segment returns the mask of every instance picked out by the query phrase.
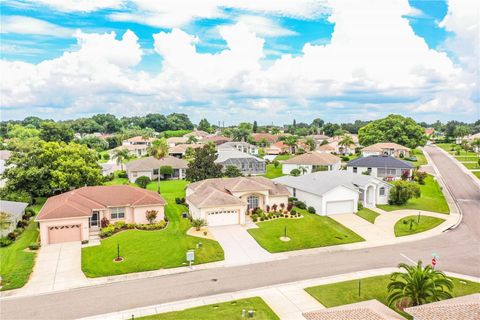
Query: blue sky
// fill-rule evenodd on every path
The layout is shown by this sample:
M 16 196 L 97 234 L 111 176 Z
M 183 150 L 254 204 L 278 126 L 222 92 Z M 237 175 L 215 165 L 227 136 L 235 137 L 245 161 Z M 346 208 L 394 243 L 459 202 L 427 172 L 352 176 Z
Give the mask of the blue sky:
M 162 52 L 155 44 L 154 35 L 162 33 L 171 46 L 179 45 L 172 37 L 174 28 L 198 40 L 194 40 L 196 58 L 202 59 L 209 54 L 220 60 L 221 52 L 232 50 L 220 32 L 230 26 L 247 26 L 263 43 L 261 58 L 257 61 L 266 75 L 258 75 L 253 63 L 248 63 L 248 70 L 233 70 L 228 79 L 205 79 L 204 85 L 216 92 L 214 98 L 205 97 L 205 86 L 186 88 L 187 94 L 180 91 L 171 98 L 168 93 L 160 95 L 157 106 L 138 100 L 138 107 L 133 111 L 120 105 L 116 97 L 107 96 L 105 92 L 97 93 L 93 102 L 76 92 L 68 92 L 68 97 L 56 99 L 54 104 L 51 98 L 39 96 L 34 89 L 29 88 L 30 98 L 28 103 L 17 102 L 14 95 L 2 106 L 6 111 L 3 116 L 18 118 L 31 113 L 37 114 L 48 113 L 53 104 L 65 112 L 54 112 L 53 116 L 63 118 L 100 112 L 117 112 L 121 115 L 129 115 L 133 112 L 169 112 L 178 107 L 193 112 L 193 118 L 209 117 L 209 110 L 215 109 L 217 114 L 228 114 L 228 109 L 222 109 L 223 104 L 238 109 L 232 121 L 246 120 L 245 110 L 255 110 L 255 105 L 263 105 L 268 115 L 275 108 L 277 121 L 286 121 L 293 115 L 308 118 L 317 114 L 328 120 L 339 122 L 348 114 L 347 120 L 354 119 L 358 112 L 376 118 L 396 110 L 421 120 L 469 119 L 478 116 L 478 105 L 472 92 L 472 104 L 459 114 L 455 103 L 441 111 L 438 106 L 440 99 L 453 100 L 445 97 L 439 87 L 411 88 L 402 94 L 403 84 L 382 83 L 383 75 L 372 80 L 365 65 L 365 81 L 377 89 L 365 88 L 365 94 L 351 94 L 351 77 L 330 80 L 342 88 L 342 93 L 328 91 L 323 95 L 316 94 L 303 98 L 302 91 L 289 95 L 277 88 L 269 92 L 246 93 L 244 88 L 231 88 L 224 84 L 211 88 L 223 80 L 229 84 L 241 81 L 246 73 L 255 73 L 253 81 L 268 83 L 275 64 L 290 66 L 287 57 L 297 58 L 299 66 L 308 60 L 303 48 L 307 43 L 316 48 L 332 45 L 332 36 L 337 28 L 335 20 L 345 26 L 353 24 L 343 18 L 344 7 L 326 4 L 319 7 L 306 0 L 279 9 L 266 5 L 243 7 L 228 6 L 222 3 L 208 11 L 198 13 L 193 9 L 183 10 L 172 6 L 170 11 L 119 0 L 106 1 L 98 0 L 98 8 L 71 6 L 68 0 L 60 8 L 52 1 L 6 0 L 2 4 L 1 58 L 10 69 L 17 60 L 38 67 L 44 61 L 66 62 L 60 59 L 64 53 L 81 51 L 81 44 L 74 34 L 78 30 L 85 34 L 101 34 L 115 32 L 115 41 L 120 42 L 127 29 L 133 32 L 141 49 L 139 59 L 120 71 L 128 78 L 133 73 L 143 79 L 142 72 L 147 73 L 152 86 L 166 87 L 166 83 L 159 83 L 169 76 L 187 82 L 200 81 L 193 75 L 186 75 L 174 67 L 177 57 Z M 431 66 L 433 70 L 448 63 L 440 56 L 445 54 L 458 70 L 462 55 L 447 44 L 459 35 L 442 23 L 449 10 L 447 1 L 399 1 L 399 8 L 410 7 L 408 14 L 399 10 L 398 17 L 407 18 L 413 44 L 420 38 L 443 60 Z M 313 83 L 320 84 L 318 88 L 329 87 L 327 75 L 311 81 L 312 75 L 297 74 L 298 79 L 309 78 L 308 88 Z M 130 89 L 121 92 L 121 96 L 129 100 L 144 94 Z M 398 95 L 383 94 L 377 88 L 393 86 Z M 396 13 L 385 7 L 379 14 L 378 28 L 382 28 L 381 16 Z M 25 77 L 15 84 L 34 86 L 34 78 Z M 352 74 L 355 79 L 362 68 L 353 66 Z M 50 70 L 45 82 L 54 81 L 54 72 Z M 439 71 L 439 79 L 450 73 L 452 69 Z M 213 100 L 211 107 L 194 108 Z M 407 31 L 401 30 L 401 36 L 406 38 Z M 397 26 L 392 24 L 386 30 L 393 30 Z M 415 62 L 419 67 L 424 64 L 419 60 Z M 429 51 L 420 45 L 418 50 Z M 113 88 L 108 93 L 123 89 Z M 426 100 L 425 91 L 431 96 Z M 376 23 L 372 20 L 360 23 Z M 82 102 L 88 105 L 81 109 Z M 410 59 L 406 65 L 412 66 Z M 431 83 L 432 79 L 421 83 Z M 36 27 L 38 21 L 43 24 Z M 72 76 L 72 81 L 79 80 Z

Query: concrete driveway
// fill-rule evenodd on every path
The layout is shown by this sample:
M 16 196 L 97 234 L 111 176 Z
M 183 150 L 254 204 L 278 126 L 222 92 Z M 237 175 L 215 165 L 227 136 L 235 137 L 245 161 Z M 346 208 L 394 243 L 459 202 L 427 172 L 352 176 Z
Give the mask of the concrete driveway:
M 274 260 L 281 258 L 281 256 L 273 255 L 264 249 L 251 237 L 246 228 L 240 225 L 231 225 L 227 226 L 208 227 L 223 249 L 225 254 L 225 264 L 228 266 L 249 264 Z
M 87 283 L 87 279 L 81 270 L 81 242 L 69 242 L 65 243 L 42 246 L 37 255 L 35 266 L 29 281 L 23 289 L 25 293 L 34 294 L 77 287 Z

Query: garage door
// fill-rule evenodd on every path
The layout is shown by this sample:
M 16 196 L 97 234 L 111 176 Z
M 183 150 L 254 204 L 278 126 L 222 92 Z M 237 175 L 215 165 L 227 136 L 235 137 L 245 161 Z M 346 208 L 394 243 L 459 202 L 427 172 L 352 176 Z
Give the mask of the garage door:
M 208 212 L 207 215 L 207 222 L 208 226 L 219 226 L 226 225 L 239 224 L 239 210 L 219 210 L 217 211 Z
M 48 228 L 48 243 L 51 244 L 76 241 L 81 241 L 81 225 L 65 225 L 63 226 L 54 226 Z
M 326 209 L 326 211 L 327 215 L 331 214 L 352 213 L 354 212 L 353 207 L 354 209 L 354 201 L 352 200 L 346 200 L 344 201 L 335 201 L 327 202 Z

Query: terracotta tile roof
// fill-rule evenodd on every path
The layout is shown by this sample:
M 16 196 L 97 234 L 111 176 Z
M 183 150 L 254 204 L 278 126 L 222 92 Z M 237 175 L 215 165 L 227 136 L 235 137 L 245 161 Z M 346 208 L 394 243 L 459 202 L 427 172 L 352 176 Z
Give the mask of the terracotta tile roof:
M 363 148 L 361 151 L 377 151 L 381 152 L 384 149 L 406 150 L 410 150 L 410 149 L 401 145 L 395 143 L 387 142 L 385 143 L 377 143 Z
M 401 316 L 386 306 L 376 300 L 370 300 L 361 302 L 316 311 L 304 313 L 303 316 L 308 320 L 405 320 L 405 318 Z
M 268 133 L 253 133 L 252 136 L 253 140 L 257 142 L 259 142 L 264 139 L 271 143 L 274 143 L 278 141 L 278 136 Z
M 177 154 L 179 153 L 184 154 L 188 148 L 197 149 L 195 148 L 200 148 L 204 146 L 204 144 L 179 144 L 177 145 L 169 148 L 169 154 Z
M 404 310 L 411 315 L 417 320 L 461 320 L 480 319 L 480 293 L 476 293 L 470 295 L 454 298 L 413 307 L 407 308 Z
M 289 159 L 282 162 L 285 164 L 289 164 L 310 165 L 331 165 L 340 162 L 340 158 L 334 155 L 326 153 L 313 152 L 309 152 Z
M 152 191 L 125 185 L 123 186 L 96 186 L 84 187 L 51 197 L 45 203 L 36 219 L 41 220 L 55 219 L 90 216 L 93 209 L 104 209 L 109 207 L 124 206 L 162 205 L 166 205 L 166 201 L 158 194 Z
M 327 144 L 320 146 L 315 150 L 322 151 L 334 151 L 335 149 L 335 147 L 330 144 Z
M 207 142 L 210 141 L 218 145 L 219 144 L 230 141 L 233 139 L 223 136 L 216 135 L 212 135 L 210 136 L 204 137 L 202 140 L 202 142 L 207 141 Z
M 173 143 L 178 144 L 182 144 L 187 142 L 188 140 L 188 138 L 186 137 L 171 137 L 167 139 L 167 143 L 169 144 Z
M 227 192 L 219 190 L 211 186 L 207 186 L 207 187 L 195 192 L 187 197 L 187 200 L 198 208 L 211 207 L 230 205 L 238 205 L 242 206 L 248 204 L 239 198 L 234 196 Z
M 126 164 L 127 171 L 145 171 L 157 169 L 161 166 L 170 166 L 174 169 L 185 169 L 188 167 L 188 163 L 184 160 L 171 156 L 167 156 L 161 159 L 157 159 L 152 156 L 149 157 L 141 158 L 130 162 Z
M 156 140 L 156 138 L 147 138 L 145 139 L 141 136 L 136 136 L 125 140 L 125 141 L 132 142 L 152 142 Z
M 187 137 L 187 138 L 191 136 L 193 136 L 206 137 L 210 135 L 210 134 L 204 131 L 200 130 L 195 130 L 197 131 L 193 131 L 187 134 L 183 135 L 183 137 Z

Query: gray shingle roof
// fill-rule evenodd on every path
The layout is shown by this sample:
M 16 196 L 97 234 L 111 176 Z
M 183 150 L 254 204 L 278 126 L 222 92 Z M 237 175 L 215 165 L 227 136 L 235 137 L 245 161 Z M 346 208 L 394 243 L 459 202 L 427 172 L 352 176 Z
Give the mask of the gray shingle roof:
M 391 156 L 381 155 L 380 156 L 376 155 L 370 155 L 372 156 L 362 157 L 348 162 L 347 166 L 354 167 L 384 168 L 393 168 L 408 169 L 415 168 L 412 164 L 395 158 Z
M 244 159 L 246 158 L 253 159 L 259 162 L 264 162 L 266 161 L 262 159 L 249 154 L 236 150 L 227 149 L 223 150 L 219 150 L 218 154 L 218 158 L 215 161 L 215 163 L 221 163 L 226 161 L 230 159 Z
M 15 219 L 23 214 L 25 209 L 28 205 L 28 203 L 11 201 L 1 200 L 0 201 L 0 210 L 9 214 L 13 220 L 17 220 Z
M 157 169 L 161 166 L 170 166 L 174 169 L 185 169 L 188 167 L 188 163 L 184 160 L 171 156 L 167 156 L 163 158 L 157 159 L 151 156 L 152 157 L 141 158 L 130 162 L 126 164 L 127 171 L 137 171 L 152 170 Z

